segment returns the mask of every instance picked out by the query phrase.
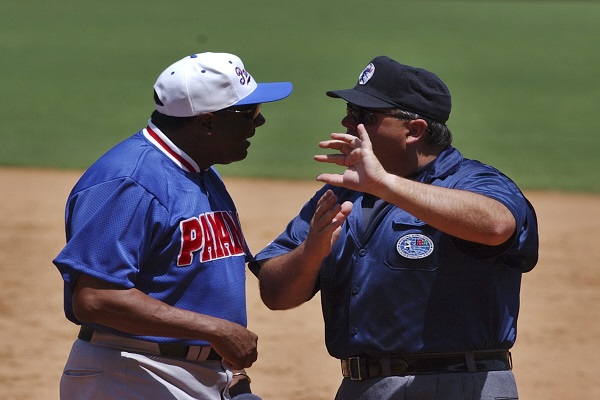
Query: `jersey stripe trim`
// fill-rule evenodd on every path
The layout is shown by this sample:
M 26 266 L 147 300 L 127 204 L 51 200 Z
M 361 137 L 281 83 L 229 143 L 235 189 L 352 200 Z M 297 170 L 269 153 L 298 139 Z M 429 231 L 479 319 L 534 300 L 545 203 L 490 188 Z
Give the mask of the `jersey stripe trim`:
M 189 172 L 200 172 L 200 169 L 196 162 L 195 162 L 180 149 L 176 146 L 155 126 L 149 123 L 149 124 L 143 132 L 146 137 L 181 168 Z

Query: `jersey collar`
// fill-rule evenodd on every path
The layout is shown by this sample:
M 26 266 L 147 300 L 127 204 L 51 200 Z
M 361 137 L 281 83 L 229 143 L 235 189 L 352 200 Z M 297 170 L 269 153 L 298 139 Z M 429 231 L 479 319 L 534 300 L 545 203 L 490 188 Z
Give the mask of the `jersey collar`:
M 408 178 L 418 182 L 427 183 L 431 183 L 436 180 L 443 179 L 453 174 L 458 170 L 463 159 L 462 154 L 457 149 L 450 145 L 449 145 L 432 161 L 428 164 L 420 169 L 410 176 Z
M 188 172 L 197 173 L 201 171 L 197 163 L 182 150 L 179 148 L 149 120 L 148 125 L 143 131 L 143 135 L 155 146 L 182 169 Z

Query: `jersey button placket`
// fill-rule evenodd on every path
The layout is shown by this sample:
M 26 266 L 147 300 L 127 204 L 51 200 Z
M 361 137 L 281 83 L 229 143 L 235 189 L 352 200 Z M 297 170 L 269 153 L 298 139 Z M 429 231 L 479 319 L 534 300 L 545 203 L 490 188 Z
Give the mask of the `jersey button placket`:
M 357 296 L 360 292 L 360 286 L 355 282 L 352 287 L 351 289 L 351 293 L 352 297 L 353 297 Z M 350 317 L 350 328 L 349 332 L 351 336 L 355 336 L 359 333 L 359 328 L 356 326 L 352 326 L 351 315 Z M 361 248 L 358 252 L 359 257 L 362 258 L 366 256 L 367 254 L 367 250 L 363 248 Z M 352 300 L 349 307 L 352 308 L 353 302 Z M 362 264 L 362 261 L 358 261 L 359 264 Z M 352 311 L 349 312 L 352 313 Z

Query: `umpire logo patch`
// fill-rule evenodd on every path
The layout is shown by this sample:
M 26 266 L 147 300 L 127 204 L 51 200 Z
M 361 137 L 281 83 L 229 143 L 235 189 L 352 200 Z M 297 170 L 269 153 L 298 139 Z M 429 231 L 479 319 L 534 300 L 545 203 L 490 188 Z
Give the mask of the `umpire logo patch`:
M 358 84 L 363 85 L 365 85 L 372 77 L 375 71 L 375 67 L 371 62 L 362 72 L 359 77 Z
M 434 251 L 434 245 L 432 240 L 428 237 L 422 234 L 407 234 L 399 239 L 396 245 L 397 252 L 402 256 L 409 259 L 420 259 L 428 256 Z

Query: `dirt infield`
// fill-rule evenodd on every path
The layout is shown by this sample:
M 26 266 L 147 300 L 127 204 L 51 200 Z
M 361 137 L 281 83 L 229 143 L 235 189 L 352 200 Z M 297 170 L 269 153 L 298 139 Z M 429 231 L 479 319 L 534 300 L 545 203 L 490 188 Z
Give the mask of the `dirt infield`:
M 513 350 L 514 371 L 520 388 L 521 399 L 596 399 L 600 398 L 600 287 L 600 195 L 587 195 L 531 192 L 526 193 L 536 208 L 540 222 L 541 246 L 539 266 L 523 278 L 522 303 L 517 344 Z M 51 261 L 64 244 L 63 211 L 66 196 L 81 173 L 2 168 L 0 172 L 0 269 L 1 273 L 0 312 L 0 399 L 58 399 L 58 383 L 62 369 L 77 329 L 64 318 L 62 308 L 62 281 Z M 256 280 L 249 274 L 248 285 L 249 328 L 259 335 L 259 361 L 248 371 L 253 379 L 253 391 L 266 400 L 309 400 L 332 399 L 340 380 L 339 363 L 329 357 L 323 345 L 323 327 L 318 298 L 291 311 L 275 312 L 265 309 L 258 296 Z M 308 182 L 225 180 L 239 208 L 245 234 L 253 251 L 258 251 L 272 239 L 319 185 Z

